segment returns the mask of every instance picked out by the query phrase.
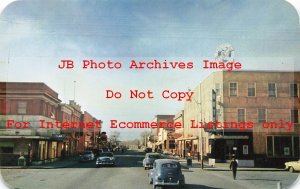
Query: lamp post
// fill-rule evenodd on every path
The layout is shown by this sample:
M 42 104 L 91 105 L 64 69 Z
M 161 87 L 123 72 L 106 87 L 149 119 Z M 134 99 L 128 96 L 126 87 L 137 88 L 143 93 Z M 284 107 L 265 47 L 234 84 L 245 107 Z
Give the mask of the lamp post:
M 28 143 L 28 154 L 27 161 L 27 165 L 30 165 L 31 163 L 31 143 Z
M 197 122 L 199 122 L 199 112 L 200 110 L 201 120 L 200 118 L 201 122 L 203 117 L 202 114 L 202 96 L 201 92 L 202 85 L 201 83 L 199 89 L 200 89 L 199 93 L 200 97 L 200 102 L 198 102 L 194 97 L 190 100 L 192 101 L 193 99 L 196 104 L 197 110 L 198 110 L 197 113 Z M 203 137 L 202 132 L 204 131 L 200 130 L 199 129 L 200 133 L 200 138 L 198 139 L 199 143 L 201 143 L 201 167 L 203 170 L 204 166 L 204 160 L 203 158 L 204 154 Z M 198 144 L 198 148 L 199 150 L 197 151 L 200 151 L 200 148 Z M 198 153 L 199 155 L 199 152 Z M 199 158 L 198 159 L 199 161 Z

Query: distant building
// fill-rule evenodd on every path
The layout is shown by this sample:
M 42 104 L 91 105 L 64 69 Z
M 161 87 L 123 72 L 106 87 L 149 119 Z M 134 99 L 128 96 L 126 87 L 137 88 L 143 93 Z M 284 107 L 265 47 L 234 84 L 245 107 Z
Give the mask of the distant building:
M 225 161 L 234 156 L 239 159 L 239 164 L 247 166 L 261 165 L 281 163 L 290 159 L 299 159 L 299 137 L 300 133 L 299 124 L 299 115 L 300 101 L 299 96 L 300 72 L 257 71 L 223 71 L 213 73 L 201 82 L 193 91 L 195 93 L 191 102 L 186 102 L 184 108 L 184 130 L 185 142 L 189 141 L 193 144 L 184 147 L 196 153 L 203 154 L 205 158 L 212 158 L 218 161 Z M 294 124 L 289 131 L 286 122 L 293 122 Z M 271 123 L 273 127 L 279 126 L 284 128 L 271 128 Z M 192 128 L 197 126 L 201 127 L 201 123 L 204 128 Z M 263 126 L 267 127 L 269 124 L 269 128 L 263 128 Z M 176 142 L 180 144 L 180 140 Z
M 174 132 L 175 130 L 175 128 L 169 128 L 165 127 L 163 128 L 159 128 L 153 129 L 152 134 L 154 135 L 155 141 L 155 151 L 169 151 L 170 149 L 170 141 L 168 135 L 170 133 Z M 153 118 L 153 122 L 157 122 L 159 125 L 159 122 L 173 122 L 174 120 L 174 115 L 156 115 L 154 119 Z

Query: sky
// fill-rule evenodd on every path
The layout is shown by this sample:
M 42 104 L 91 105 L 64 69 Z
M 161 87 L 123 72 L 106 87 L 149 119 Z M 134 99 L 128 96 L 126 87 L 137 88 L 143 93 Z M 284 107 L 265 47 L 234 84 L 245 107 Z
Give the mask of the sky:
M 185 92 L 196 87 L 203 79 L 213 72 L 218 70 L 202 68 L 202 60 L 207 59 L 213 61 L 216 50 L 221 44 L 229 44 L 235 49 L 235 61 L 242 62 L 242 70 L 300 70 L 300 35 L 299 16 L 296 9 L 289 3 L 283 0 L 245 0 L 241 1 L 207 0 L 192 1 L 182 0 L 161 1 L 133 0 L 75 0 L 71 1 L 57 0 L 20 0 L 10 4 L 0 13 L 0 81 L 29 82 L 44 82 L 59 94 L 59 98 L 64 102 L 74 99 L 85 110 L 95 117 L 104 121 L 103 131 L 111 132 L 110 125 L 110 120 L 129 121 L 152 121 L 155 115 L 162 114 L 175 114 L 184 108 L 184 101 L 180 101 L 161 98 L 161 92 L 166 89 Z M 167 69 L 163 70 L 135 69 L 129 69 L 131 60 L 146 61 L 194 61 L 194 69 Z M 82 60 L 92 60 L 98 62 L 117 61 L 122 63 L 122 69 L 82 69 Z M 129 90 L 153 91 L 154 99 L 129 99 Z M 138 137 L 141 130 L 135 129 L 121 129 L 121 139 L 130 139 Z M 66 59 L 75 61 L 75 68 L 70 70 L 57 68 L 61 61 Z M 106 99 L 106 90 L 120 91 L 123 95 L 121 99 Z

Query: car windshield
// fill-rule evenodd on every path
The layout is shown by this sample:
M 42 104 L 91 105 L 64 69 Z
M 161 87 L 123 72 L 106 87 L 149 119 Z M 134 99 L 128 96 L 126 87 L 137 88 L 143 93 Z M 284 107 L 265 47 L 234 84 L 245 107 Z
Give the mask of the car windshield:
M 105 157 L 103 156 L 109 157 L 113 157 L 113 154 L 111 153 L 102 153 L 101 152 L 100 157 Z
M 157 159 L 161 157 L 158 155 L 148 155 L 148 158 L 153 158 Z
M 93 153 L 91 151 L 87 151 L 83 153 L 85 154 L 83 155 L 89 155 Z

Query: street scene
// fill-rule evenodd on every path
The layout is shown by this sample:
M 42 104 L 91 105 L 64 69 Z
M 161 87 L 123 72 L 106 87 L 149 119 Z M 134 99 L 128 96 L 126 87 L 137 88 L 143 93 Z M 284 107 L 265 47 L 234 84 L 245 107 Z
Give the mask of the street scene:
M 1 169 L 1 174 L 6 184 L 12 189 L 21 189 L 42 188 L 46 189 L 55 188 L 108 188 L 117 189 L 126 187 L 134 189 L 153 188 L 149 183 L 148 176 L 149 170 L 143 170 L 142 162 L 145 153 L 134 150 L 129 150 L 124 153 L 119 152 L 115 153 L 116 165 L 112 167 L 108 166 L 96 168 L 95 161 L 80 163 L 74 159 L 70 159 L 59 163 L 50 164 L 46 166 L 21 168 L 5 169 Z M 263 189 L 276 189 L 279 182 L 283 188 L 288 188 L 298 177 L 300 173 L 290 173 L 281 169 L 273 169 L 267 168 L 263 169 L 249 168 L 240 168 L 237 173 L 237 180 L 233 180 L 232 173 L 229 169 L 229 164 L 219 165 L 213 168 L 206 165 L 203 170 L 198 162 L 190 167 L 188 167 L 185 160 L 181 159 L 182 168 L 182 172 L 185 176 L 186 180 L 185 188 L 190 189 L 217 189 L 221 188 L 228 189 L 252 188 Z

